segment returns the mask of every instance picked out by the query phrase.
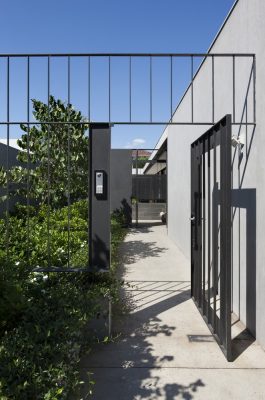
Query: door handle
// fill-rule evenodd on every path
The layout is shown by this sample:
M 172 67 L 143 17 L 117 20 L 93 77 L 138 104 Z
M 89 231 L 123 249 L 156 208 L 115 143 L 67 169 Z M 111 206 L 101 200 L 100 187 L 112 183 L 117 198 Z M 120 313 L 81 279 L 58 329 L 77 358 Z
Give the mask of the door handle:
M 190 217 L 190 221 L 194 221 L 195 220 L 195 216 L 191 216 L 193 217 Z

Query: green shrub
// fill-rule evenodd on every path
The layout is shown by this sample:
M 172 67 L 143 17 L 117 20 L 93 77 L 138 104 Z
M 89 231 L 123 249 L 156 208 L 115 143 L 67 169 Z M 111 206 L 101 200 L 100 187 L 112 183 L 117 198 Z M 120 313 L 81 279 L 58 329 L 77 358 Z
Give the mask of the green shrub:
M 3 273 L 3 270 L 0 271 L 0 336 L 5 329 L 12 328 L 17 322 L 17 321 L 21 316 L 26 306 L 25 297 L 21 285 L 17 282 L 10 279 L 10 277 Z
M 84 248 L 88 249 L 88 206 L 86 200 L 80 200 L 69 207 L 64 207 L 57 210 L 49 210 L 45 204 L 37 210 L 32 207 L 30 209 L 29 218 L 27 218 L 27 210 L 26 206 L 18 205 L 13 215 L 9 219 L 9 237 L 8 244 L 9 260 L 11 265 L 20 265 L 20 270 L 51 266 L 56 267 L 65 267 L 68 263 L 68 239 L 69 241 L 70 263 L 72 267 L 85 267 L 88 263 L 88 251 L 82 251 L 82 257 L 76 256 Z M 5 249 L 6 245 L 6 224 L 4 220 L 0 220 L 0 248 Z M 6 261 L 6 252 L 3 250 L 0 253 L 0 261 L 1 265 Z M 81 266 L 76 264 L 82 262 Z M 70 228 L 68 231 L 68 222 Z M 49 237 L 48 234 L 48 226 L 49 228 Z
M 31 272 L 27 262 L 29 256 L 32 265 L 41 259 L 43 264 L 47 266 L 46 243 L 47 238 L 45 231 L 47 224 L 46 208 L 42 207 L 38 210 L 30 209 L 30 223 L 34 228 L 34 235 L 31 239 L 30 253 L 27 252 L 27 222 L 23 207 L 19 207 L 16 214 L 10 218 L 9 227 L 13 235 L 9 245 L 10 264 L 4 262 L 5 252 L 0 253 L 3 276 L 9 276 L 8 280 L 0 280 L 0 287 L 4 293 L 0 301 L 1 313 L 4 323 L 0 340 L 0 399 L 21 400 L 56 399 L 68 399 L 73 392 L 76 396 L 81 385 L 78 366 L 79 358 L 82 351 L 92 345 L 93 338 L 88 335 L 86 328 L 89 321 L 101 311 L 102 297 L 111 296 L 114 302 L 118 299 L 119 282 L 115 278 L 114 271 L 106 277 L 95 275 L 91 276 L 86 273 L 53 273 L 47 274 Z M 87 203 L 82 201 L 71 206 L 71 260 L 76 265 L 84 264 L 87 259 Z M 52 249 L 62 249 L 60 258 L 52 254 L 52 261 L 55 266 L 65 266 L 66 260 L 64 254 L 67 250 L 67 231 L 68 211 L 66 207 L 50 213 L 50 223 L 53 230 L 52 237 Z M 112 249 L 113 269 L 117 263 L 117 250 L 126 232 L 121 223 L 122 219 L 118 214 L 111 219 L 112 237 Z M 5 229 L 5 221 L 0 221 L 1 247 L 6 243 L 3 237 Z
M 18 141 L 20 149 L 18 156 L 19 166 L 14 166 L 8 173 L 2 166 L 0 170 L 0 186 L 6 189 L 9 182 L 13 188 L 8 195 L 26 196 L 37 207 L 18 205 L 8 219 L 0 219 L 0 393 L 0 400 L 47 400 L 68 399 L 71 393 L 77 393 L 80 385 L 78 366 L 79 357 L 83 349 L 91 345 L 91 339 L 86 331 L 89 321 L 97 315 L 102 303 L 102 297 L 110 296 L 115 302 L 118 298 L 119 283 L 115 278 L 115 269 L 118 259 L 117 250 L 126 232 L 123 226 L 123 216 L 118 212 L 111 218 L 112 236 L 112 270 L 107 276 L 89 275 L 85 273 L 50 273 L 49 275 L 33 272 L 35 267 L 86 267 L 88 263 L 88 207 L 87 200 L 79 200 L 87 196 L 88 155 L 89 141 L 87 134 L 88 125 L 79 111 L 74 110 L 71 104 L 64 104 L 50 95 L 48 104 L 32 99 L 35 122 L 42 122 L 31 127 L 20 125 L 24 133 Z M 73 203 L 68 209 L 68 192 Z M 47 120 L 61 124 L 46 125 Z M 66 124 L 70 119 L 75 125 Z M 67 157 L 70 144 L 70 158 Z M 68 172 L 70 166 L 71 171 L 70 178 Z

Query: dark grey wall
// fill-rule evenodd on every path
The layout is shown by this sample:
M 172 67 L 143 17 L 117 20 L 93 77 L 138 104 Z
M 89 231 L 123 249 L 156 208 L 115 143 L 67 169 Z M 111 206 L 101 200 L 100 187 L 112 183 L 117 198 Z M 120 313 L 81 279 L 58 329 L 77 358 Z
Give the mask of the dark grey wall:
M 18 150 L 12 147 L 9 147 L 9 166 L 20 165 L 21 165 L 19 161 L 17 161 Z M 7 165 L 7 145 L 2 143 L 0 143 L 0 166 L 4 166 L 6 169 Z
M 21 165 L 21 163 L 17 160 L 18 150 L 12 147 L 9 147 L 9 156 L 8 154 L 9 162 L 9 168 Z M 4 167 L 6 170 L 7 166 L 7 145 L 0 143 L 0 166 Z M 16 202 L 23 202 L 23 198 L 22 199 L 16 196 L 15 197 L 11 196 L 9 200 L 9 210 L 12 211 Z M 1 201 L 0 199 L 0 216 L 1 218 L 6 210 L 6 201 Z M 5 196 L 6 194 L 6 189 L 2 187 L 0 187 L 0 197 Z M 12 191 L 12 185 L 11 183 L 10 188 Z M 25 199 L 24 202 L 25 202 L 27 201 Z
M 90 196 L 89 219 L 89 233 L 90 239 L 89 260 L 90 268 L 94 269 L 105 270 L 109 269 L 111 264 L 110 257 L 110 188 L 109 184 L 110 168 L 110 155 L 111 129 L 109 124 L 95 124 L 90 124 L 89 133 L 89 138 L 90 144 L 89 148 L 90 156 Z M 103 184 L 104 188 L 102 194 L 96 194 L 95 189 L 95 177 L 96 171 L 102 171 L 104 175 Z
M 117 209 L 123 208 L 125 212 L 127 223 L 131 223 L 131 207 L 132 185 L 132 159 L 131 150 L 121 149 L 112 149 L 110 157 L 110 184 L 111 206 L 111 212 Z
M 166 202 L 167 196 L 167 175 L 134 175 L 132 179 L 132 191 L 133 197 L 137 198 L 140 201 L 152 200 L 155 201 Z

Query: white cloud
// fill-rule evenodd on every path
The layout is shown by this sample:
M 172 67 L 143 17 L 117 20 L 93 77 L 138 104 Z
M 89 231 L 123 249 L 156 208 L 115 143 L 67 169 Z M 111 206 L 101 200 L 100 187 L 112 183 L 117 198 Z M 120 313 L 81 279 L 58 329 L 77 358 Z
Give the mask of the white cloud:
M 136 138 L 134 139 L 125 146 L 125 148 L 129 148 L 127 149 L 134 148 L 143 147 L 143 146 L 146 142 L 146 140 L 142 138 Z
M 140 145 L 145 143 L 147 141 L 141 138 L 135 138 L 133 141 L 133 143 L 137 145 L 137 144 Z

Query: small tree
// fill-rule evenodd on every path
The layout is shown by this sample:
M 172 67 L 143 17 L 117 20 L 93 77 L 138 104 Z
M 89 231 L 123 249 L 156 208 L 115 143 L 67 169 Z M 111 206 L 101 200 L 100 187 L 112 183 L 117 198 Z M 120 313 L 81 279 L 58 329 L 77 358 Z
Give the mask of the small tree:
M 149 157 L 147 156 L 141 156 L 136 159 L 136 158 L 137 157 L 133 158 L 133 168 L 143 168 L 148 160 L 149 160 Z
M 50 203 L 53 208 L 58 208 L 67 204 L 68 194 L 70 195 L 71 203 L 86 197 L 88 190 L 88 150 L 89 142 L 86 133 L 88 128 L 88 124 L 82 116 L 80 111 L 75 111 L 71 104 L 64 104 L 61 100 L 57 100 L 51 95 L 49 99 L 49 104 L 33 99 L 33 114 L 36 120 L 36 125 L 33 126 L 21 125 L 21 129 L 25 132 L 17 142 L 20 148 L 17 158 L 20 162 L 21 166 L 11 167 L 9 174 L 9 181 L 18 185 L 13 194 L 25 195 L 29 186 L 29 196 L 40 204 Z M 2 168 L 0 172 L 0 184 L 5 186 L 7 182 L 7 171 Z M 47 121 L 58 124 L 48 124 Z

